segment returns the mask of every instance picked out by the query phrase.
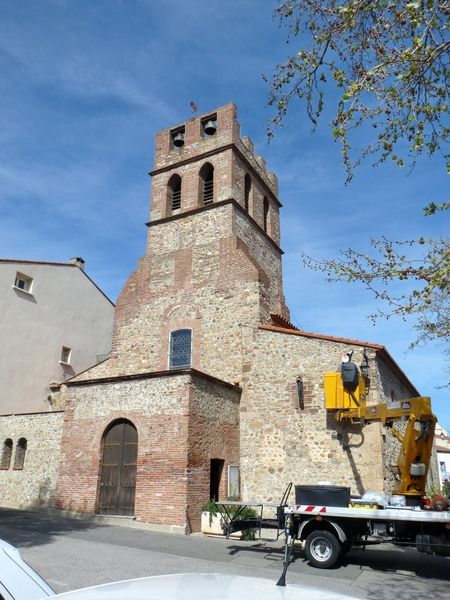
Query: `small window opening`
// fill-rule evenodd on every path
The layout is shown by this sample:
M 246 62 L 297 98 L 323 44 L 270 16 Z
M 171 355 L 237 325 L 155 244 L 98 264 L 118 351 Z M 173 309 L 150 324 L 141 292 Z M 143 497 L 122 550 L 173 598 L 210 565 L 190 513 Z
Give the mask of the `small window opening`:
M 303 381 L 300 377 L 296 380 L 297 394 L 298 402 L 298 406 L 300 410 L 304 410 L 304 388 Z
M 244 202 L 245 206 L 245 210 L 248 214 L 249 210 L 249 205 L 251 189 L 251 179 L 250 177 L 247 173 L 245 176 Z
M 71 348 L 63 346 L 61 352 L 61 357 L 60 361 L 61 363 L 70 364 L 71 354 Z
M 0 468 L 5 470 L 10 468 L 11 461 L 12 455 L 13 443 L 12 439 L 6 438 L 3 444 Z
M 168 185 L 168 198 L 172 213 L 180 210 L 181 206 L 181 177 L 175 173 L 170 179 Z
M 217 116 L 214 114 L 202 119 L 201 123 L 202 131 L 202 137 L 210 137 L 214 135 L 217 131 Z
M 267 198 L 268 197 L 264 197 L 263 204 L 263 226 L 264 232 L 268 232 L 269 209 L 269 202 Z
M 33 280 L 32 278 L 19 272 L 16 273 L 16 274 L 14 286 L 15 287 L 26 292 L 32 293 L 31 292 L 32 284 Z
M 185 143 L 185 127 L 183 126 L 173 130 L 170 132 L 171 138 L 172 147 L 179 148 L 183 147 Z
M 192 333 L 191 329 L 181 329 L 171 332 L 170 340 L 170 348 L 169 367 L 170 369 L 183 368 L 187 368 L 191 366 L 191 351 Z
M 214 193 L 214 169 L 211 164 L 207 163 L 202 168 L 200 171 L 201 189 L 202 201 L 203 205 L 208 205 L 213 203 Z
M 220 499 L 220 493 L 219 495 L 221 481 L 225 462 L 223 459 L 211 459 L 210 464 L 210 499 L 218 502 Z
M 27 440 L 24 438 L 20 438 L 17 444 L 16 449 L 14 465 L 14 469 L 19 470 L 23 469 L 25 458 L 27 447 Z

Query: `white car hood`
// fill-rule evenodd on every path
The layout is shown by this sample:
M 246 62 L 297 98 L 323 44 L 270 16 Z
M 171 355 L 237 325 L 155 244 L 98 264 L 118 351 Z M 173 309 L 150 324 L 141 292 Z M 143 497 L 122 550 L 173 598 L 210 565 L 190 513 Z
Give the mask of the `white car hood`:
M 56 595 L 54 600 L 195 600 L 328 600 L 356 600 L 355 598 L 325 590 L 292 584 L 282 587 L 276 586 L 276 582 L 271 580 L 249 577 L 214 574 L 177 574 L 151 577 L 129 580 L 81 589 Z

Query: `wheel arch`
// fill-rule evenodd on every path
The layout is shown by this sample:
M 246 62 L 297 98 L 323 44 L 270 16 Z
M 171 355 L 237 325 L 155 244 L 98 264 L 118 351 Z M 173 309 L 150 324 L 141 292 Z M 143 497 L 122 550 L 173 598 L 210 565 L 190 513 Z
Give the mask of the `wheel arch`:
M 299 528 L 297 536 L 299 540 L 305 540 L 308 535 L 314 530 L 320 529 L 329 531 L 334 534 L 341 543 L 347 542 L 349 538 L 345 531 L 340 524 L 332 520 L 324 519 L 319 521 L 314 517 L 302 522 Z

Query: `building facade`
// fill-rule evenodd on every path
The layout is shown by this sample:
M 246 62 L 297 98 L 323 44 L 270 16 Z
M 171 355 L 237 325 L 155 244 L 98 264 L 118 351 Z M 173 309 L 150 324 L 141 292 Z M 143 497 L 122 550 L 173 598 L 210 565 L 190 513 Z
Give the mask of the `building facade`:
M 0 471 L 0 503 L 8 505 L 46 504 L 54 497 L 64 413 L 54 400 L 52 390 L 62 382 L 93 365 L 111 350 L 112 329 L 114 316 L 114 305 L 84 272 L 84 261 L 78 258 L 69 263 L 56 263 L 20 260 L 0 259 L 0 441 L 2 448 Z
M 56 504 L 60 508 L 81 512 L 131 515 L 154 526 L 187 533 L 199 529 L 201 508 L 208 499 L 234 494 L 239 469 L 241 496 L 270 501 L 278 501 L 288 482 L 313 483 L 321 481 L 350 486 L 354 493 L 392 488 L 394 477 L 391 465 L 397 448 L 378 424 L 343 430 L 324 409 L 323 373 L 335 369 L 343 353 L 353 351 L 357 363 L 368 357 L 371 378 L 370 401 L 379 402 L 420 395 L 382 345 L 302 332 L 291 324 L 283 293 L 277 178 L 254 151 L 252 141 L 240 135 L 235 106 L 231 104 L 157 134 L 146 253 L 129 278 L 117 302 L 111 358 L 63 384 L 60 394 L 66 410 Z
M 437 458 L 439 470 L 439 487 L 450 486 L 450 437 L 446 429 L 445 429 L 437 423 L 435 435 L 435 439 Z
M 396 443 L 380 425 L 342 427 L 324 409 L 323 374 L 335 370 L 343 355 L 352 350 L 354 362 L 368 361 L 371 383 L 368 401 L 376 403 L 420 395 L 382 345 L 305 332 L 292 325 L 283 293 L 278 185 L 276 176 L 267 169 L 263 158 L 255 153 L 251 139 L 242 137 L 233 103 L 157 133 L 151 192 L 151 208 L 146 252 L 124 286 L 116 305 L 111 354 L 107 359 L 61 383 L 51 401 L 62 410 L 57 439 L 59 462 L 54 507 L 75 512 L 127 516 L 161 529 L 187 533 L 199 530 L 201 507 L 211 498 L 218 500 L 237 495 L 272 502 L 279 500 L 287 484 L 328 483 L 351 486 L 353 494 L 393 488 Z

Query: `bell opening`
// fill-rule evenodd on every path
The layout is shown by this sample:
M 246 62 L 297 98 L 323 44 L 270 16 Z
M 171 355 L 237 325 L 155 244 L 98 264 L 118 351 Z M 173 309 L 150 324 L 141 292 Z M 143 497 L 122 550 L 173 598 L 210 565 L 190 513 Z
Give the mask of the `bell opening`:
M 185 141 L 184 140 L 184 132 L 179 131 L 172 134 L 172 142 L 175 147 L 180 148 L 184 145 Z
M 202 120 L 203 132 L 204 136 L 211 136 L 215 134 L 217 130 L 217 120 L 216 115 L 212 115 Z

